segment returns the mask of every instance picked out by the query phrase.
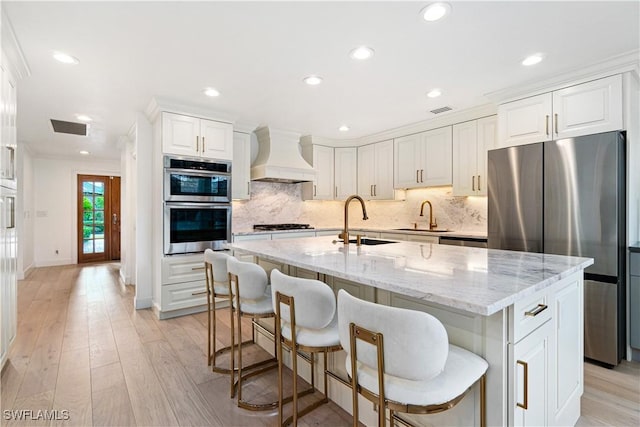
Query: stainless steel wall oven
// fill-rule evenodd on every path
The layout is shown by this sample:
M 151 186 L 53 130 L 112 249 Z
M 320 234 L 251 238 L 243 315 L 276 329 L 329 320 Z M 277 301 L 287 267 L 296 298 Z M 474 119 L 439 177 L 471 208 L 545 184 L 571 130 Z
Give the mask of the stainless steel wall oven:
M 164 254 L 169 255 L 201 252 L 208 248 L 215 250 L 223 250 L 231 238 L 231 163 L 226 161 L 208 160 L 181 157 L 164 156 Z

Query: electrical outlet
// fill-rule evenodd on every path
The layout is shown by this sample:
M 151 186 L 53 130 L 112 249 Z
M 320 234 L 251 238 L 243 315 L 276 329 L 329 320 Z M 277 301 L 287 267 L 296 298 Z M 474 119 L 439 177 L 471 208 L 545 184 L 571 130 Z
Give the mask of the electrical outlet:
M 59 250 L 56 249 L 55 252 L 56 256 L 57 255 L 59 254 Z

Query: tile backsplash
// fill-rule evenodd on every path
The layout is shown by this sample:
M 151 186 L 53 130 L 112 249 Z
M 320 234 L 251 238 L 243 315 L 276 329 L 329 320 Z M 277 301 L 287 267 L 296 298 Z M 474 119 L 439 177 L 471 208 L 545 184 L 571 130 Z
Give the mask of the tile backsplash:
M 419 216 L 421 202 L 425 200 L 431 201 L 434 210 L 433 214 L 440 228 L 447 228 L 459 231 L 487 231 L 487 197 L 453 197 L 451 187 L 438 187 L 436 188 L 407 190 L 405 201 L 366 201 L 369 220 L 363 221 L 359 203 L 355 202 L 350 205 L 349 223 L 351 227 L 384 228 L 399 228 L 412 227 L 414 222 L 418 222 L 419 228 L 428 228 L 428 204 L 425 208 L 425 217 Z M 274 223 L 307 223 L 316 228 L 342 228 L 344 212 L 344 201 L 301 201 L 301 184 L 282 184 L 256 181 L 251 183 L 251 200 L 233 202 L 233 232 L 252 231 L 253 224 Z

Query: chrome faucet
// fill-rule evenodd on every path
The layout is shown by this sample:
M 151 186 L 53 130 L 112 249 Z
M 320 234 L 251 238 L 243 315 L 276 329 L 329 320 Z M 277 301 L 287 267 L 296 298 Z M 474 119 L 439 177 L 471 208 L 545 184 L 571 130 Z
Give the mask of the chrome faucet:
M 420 210 L 420 216 L 424 216 L 424 208 L 425 204 L 429 204 L 429 230 L 433 230 L 437 228 L 437 224 L 433 217 L 433 208 L 431 202 L 427 200 L 426 200 L 422 202 Z
M 349 242 L 348 221 L 348 208 L 351 201 L 355 199 L 359 201 L 361 205 L 363 213 L 363 220 L 368 220 L 368 218 L 364 201 L 360 196 L 356 195 L 352 195 L 346 199 L 344 207 L 344 228 L 342 232 L 338 236 L 338 238 L 343 239 L 346 246 Z

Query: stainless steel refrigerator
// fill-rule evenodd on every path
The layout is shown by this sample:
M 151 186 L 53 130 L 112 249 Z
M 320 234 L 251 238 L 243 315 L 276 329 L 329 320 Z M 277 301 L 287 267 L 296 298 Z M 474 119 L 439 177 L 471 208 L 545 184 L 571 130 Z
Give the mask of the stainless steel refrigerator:
M 585 357 L 610 365 L 617 365 L 625 353 L 625 219 L 626 207 L 625 172 L 625 135 L 622 131 L 605 133 L 488 151 L 488 248 L 580 256 L 594 258 L 594 264 L 585 270 Z

